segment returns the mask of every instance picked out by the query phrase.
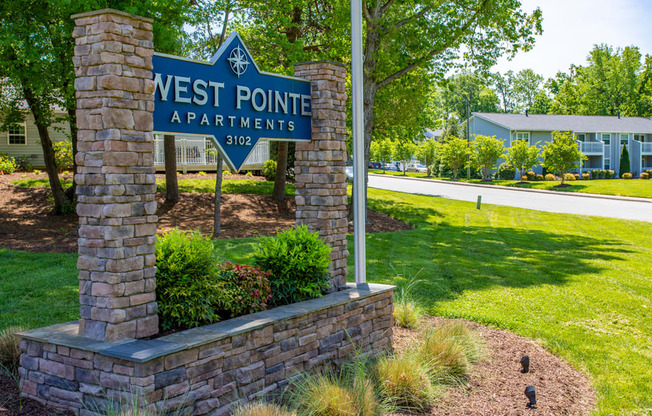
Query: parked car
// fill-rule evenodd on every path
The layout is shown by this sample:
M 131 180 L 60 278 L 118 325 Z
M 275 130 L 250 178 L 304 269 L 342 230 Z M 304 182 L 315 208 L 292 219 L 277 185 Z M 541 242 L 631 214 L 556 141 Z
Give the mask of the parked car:
M 390 170 L 388 171 L 396 170 L 396 166 L 395 165 L 390 163 L 386 163 L 384 166 L 384 170 Z
M 406 172 L 410 172 L 423 173 L 427 173 L 427 168 L 425 165 L 421 164 L 416 164 L 412 163 L 407 166 Z
M 368 167 L 370 169 L 382 169 L 382 166 L 380 162 L 369 162 Z

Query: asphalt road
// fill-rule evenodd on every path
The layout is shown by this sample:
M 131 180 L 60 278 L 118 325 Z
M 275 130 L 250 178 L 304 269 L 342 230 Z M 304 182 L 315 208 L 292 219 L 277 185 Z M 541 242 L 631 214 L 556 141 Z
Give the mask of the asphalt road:
M 613 199 L 568 195 L 560 195 L 548 193 L 513 190 L 489 186 L 472 186 L 440 181 L 431 181 L 383 176 L 369 175 L 369 187 L 402 192 L 435 196 L 457 200 L 476 202 L 479 194 L 482 196 L 482 203 L 509 206 L 542 211 L 638 220 L 652 223 L 652 202 Z

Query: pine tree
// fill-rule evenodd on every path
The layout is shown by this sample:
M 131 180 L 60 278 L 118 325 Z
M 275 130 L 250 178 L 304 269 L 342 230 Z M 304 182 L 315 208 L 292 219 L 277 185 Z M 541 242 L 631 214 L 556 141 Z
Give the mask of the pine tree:
M 620 162 L 619 177 L 622 178 L 623 173 L 630 173 L 630 160 L 628 150 L 625 144 L 623 144 L 621 152 Z

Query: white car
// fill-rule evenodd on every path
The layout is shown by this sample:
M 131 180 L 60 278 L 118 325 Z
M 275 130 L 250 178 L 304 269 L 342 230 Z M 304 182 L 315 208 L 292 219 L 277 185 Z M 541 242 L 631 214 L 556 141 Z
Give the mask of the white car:
M 407 171 L 408 172 L 427 173 L 427 168 L 425 165 L 421 164 L 416 164 L 412 163 L 407 166 L 406 172 Z

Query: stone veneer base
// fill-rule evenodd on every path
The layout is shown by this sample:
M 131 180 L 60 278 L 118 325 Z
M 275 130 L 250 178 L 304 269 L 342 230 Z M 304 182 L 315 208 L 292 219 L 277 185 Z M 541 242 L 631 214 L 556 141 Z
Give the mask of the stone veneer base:
M 73 410 L 76 414 L 92 415 L 118 403 L 132 404 L 130 397 L 140 397 L 141 406 L 165 411 L 183 409 L 194 415 L 221 415 L 230 413 L 234 405 L 267 395 L 286 386 L 289 378 L 301 372 L 317 369 L 329 362 L 351 359 L 356 352 L 376 354 L 391 348 L 393 319 L 393 286 L 373 284 L 356 286 L 349 283 L 343 290 L 319 298 L 176 333 L 151 340 L 126 339 L 114 342 L 100 341 L 78 335 L 78 321 L 23 332 L 19 334 L 22 352 L 20 373 L 22 394 L 51 406 Z

